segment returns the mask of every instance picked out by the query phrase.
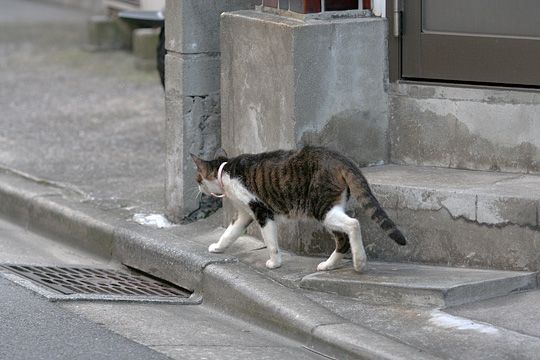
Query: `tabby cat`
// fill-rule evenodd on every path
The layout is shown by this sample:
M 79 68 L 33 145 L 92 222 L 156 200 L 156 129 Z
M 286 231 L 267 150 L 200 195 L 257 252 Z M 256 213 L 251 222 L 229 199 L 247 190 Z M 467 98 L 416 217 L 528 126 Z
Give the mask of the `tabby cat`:
M 270 258 L 266 263 L 267 268 L 273 269 L 281 266 L 282 260 L 278 245 L 276 220 L 281 217 L 292 218 L 308 217 L 316 219 L 335 235 L 336 249 L 327 260 L 318 265 L 317 270 L 322 271 L 338 268 L 345 253 L 351 248 L 354 269 L 360 273 L 366 266 L 366 256 L 362 241 L 359 221 L 348 216 L 345 212 L 346 204 L 351 195 L 356 199 L 363 210 L 385 231 L 388 236 L 400 245 L 405 245 L 406 241 L 403 235 L 381 207 L 360 170 L 351 160 L 336 152 L 320 147 L 305 147 L 299 150 L 285 151 L 281 150 L 257 154 L 244 154 L 229 159 L 223 150 L 218 151 L 214 160 L 206 161 L 192 154 L 193 159 L 198 169 L 197 180 L 199 190 L 206 194 L 228 198 L 232 203 L 238 212 L 237 218 L 226 230 L 217 243 L 210 245 L 209 252 L 219 253 L 225 251 L 243 232 L 246 227 L 255 219 L 260 226 L 263 239 L 269 252 Z

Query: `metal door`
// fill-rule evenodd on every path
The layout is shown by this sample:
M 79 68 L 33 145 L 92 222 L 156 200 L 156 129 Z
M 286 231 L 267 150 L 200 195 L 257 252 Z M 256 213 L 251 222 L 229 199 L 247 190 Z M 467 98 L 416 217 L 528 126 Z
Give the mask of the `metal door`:
M 397 0 L 390 4 L 398 3 L 401 11 L 401 78 L 459 82 L 531 86 L 540 86 L 540 0 L 401 0 L 401 5 Z M 397 36 L 400 29 L 395 28 L 394 31 Z M 400 26 L 397 22 L 393 26 Z

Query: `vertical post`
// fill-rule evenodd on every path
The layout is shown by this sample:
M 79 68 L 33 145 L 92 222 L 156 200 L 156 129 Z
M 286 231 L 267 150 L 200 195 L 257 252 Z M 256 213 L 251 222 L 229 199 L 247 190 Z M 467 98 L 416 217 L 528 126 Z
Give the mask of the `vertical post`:
M 257 0 L 237 0 L 233 1 L 217 0 L 166 0 L 166 44 L 167 52 L 165 69 L 166 143 L 166 178 L 165 201 L 167 217 L 176 223 L 198 208 L 200 204 L 194 195 L 197 185 L 195 180 L 196 172 L 189 154 L 193 153 L 210 159 L 221 144 L 220 95 L 220 17 L 222 12 L 248 9 L 252 9 Z M 213 205 L 210 200 L 205 200 L 205 205 Z
M 394 0 L 393 3 L 393 36 L 396 37 L 400 37 L 401 31 L 401 25 L 400 21 L 401 19 L 401 15 L 399 5 L 400 5 L 399 0 Z
M 325 2 L 325 0 L 321 0 L 321 12 L 325 12 L 326 7 Z

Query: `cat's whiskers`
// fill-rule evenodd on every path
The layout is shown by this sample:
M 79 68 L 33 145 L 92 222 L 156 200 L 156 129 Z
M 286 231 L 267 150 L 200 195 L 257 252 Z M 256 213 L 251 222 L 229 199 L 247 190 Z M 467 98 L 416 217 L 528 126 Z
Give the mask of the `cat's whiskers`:
M 194 197 L 196 201 L 202 193 L 201 191 L 198 187 L 196 188 L 191 189 L 190 193 L 190 197 Z

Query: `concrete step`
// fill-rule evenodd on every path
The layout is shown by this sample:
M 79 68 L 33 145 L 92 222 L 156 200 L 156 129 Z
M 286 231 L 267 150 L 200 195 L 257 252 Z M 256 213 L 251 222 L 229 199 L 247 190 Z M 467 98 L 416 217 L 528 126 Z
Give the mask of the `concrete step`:
M 389 261 L 425 263 L 443 265 L 525 271 L 540 271 L 540 225 L 539 221 L 540 195 L 540 175 L 533 175 L 461 170 L 442 168 L 388 165 L 367 168 L 363 170 L 381 204 L 404 232 L 408 240 L 407 246 L 399 247 L 387 238 L 373 222 L 362 218 L 364 243 L 369 259 Z
M 305 276 L 300 282 L 300 287 L 307 289 L 333 293 L 344 296 L 359 298 L 368 302 L 423 306 L 450 307 L 506 295 L 517 292 L 537 288 L 537 274 L 533 272 L 520 272 L 455 268 L 398 263 L 370 262 L 365 273 L 359 274 L 355 272 L 349 267 L 328 272 L 319 272 Z

